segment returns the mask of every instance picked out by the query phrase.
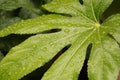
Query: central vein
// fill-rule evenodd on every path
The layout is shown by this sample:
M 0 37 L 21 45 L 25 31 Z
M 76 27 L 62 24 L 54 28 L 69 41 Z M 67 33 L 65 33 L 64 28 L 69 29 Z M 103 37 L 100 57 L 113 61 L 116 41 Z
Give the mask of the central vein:
M 95 26 L 96 28 L 100 28 L 101 25 L 98 23 L 96 23 Z

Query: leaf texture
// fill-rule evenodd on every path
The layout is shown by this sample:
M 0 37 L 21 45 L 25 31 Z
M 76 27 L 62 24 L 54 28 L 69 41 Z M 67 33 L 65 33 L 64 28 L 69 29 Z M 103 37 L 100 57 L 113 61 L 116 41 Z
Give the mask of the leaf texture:
M 73 38 L 73 40 L 69 38 L 69 37 L 73 36 L 71 34 L 68 38 L 68 33 L 67 36 L 63 33 L 65 32 L 61 32 L 61 33 L 54 34 L 38 35 L 32 37 L 27 40 L 21 44 L 11 49 L 11 50 L 8 54 L 0 63 L 0 79 L 3 80 L 17 80 L 19 79 L 28 73 L 29 73 L 39 67 L 44 65 L 47 62 L 53 57 L 54 57 L 56 53 L 60 51 L 63 47 L 69 44 L 73 41 L 75 40 Z M 74 33 L 74 38 L 76 38 L 75 34 Z M 64 34 L 64 38 L 63 36 Z M 58 35 L 60 36 L 57 36 Z
M 51 12 L 68 14 L 72 16 L 72 17 L 61 15 L 56 14 L 44 15 L 35 19 L 23 20 L 22 21 L 10 26 L 7 28 L 0 30 L 0 37 L 4 37 L 10 34 L 35 34 L 37 35 L 31 37 L 19 45 L 15 47 L 13 47 L 5 58 L 1 61 L 0 66 L 0 79 L 3 80 L 16 80 L 21 78 L 39 67 L 44 65 L 44 64 L 50 60 L 65 46 L 71 43 L 71 47 L 58 58 L 44 75 L 42 79 L 43 80 L 77 80 L 80 71 L 83 65 L 85 58 L 87 48 L 89 44 L 92 44 L 92 49 L 90 55 L 90 57 L 88 63 L 88 74 L 89 80 L 117 80 L 117 76 L 119 72 L 120 68 L 120 49 L 119 45 L 120 41 L 120 24 L 119 20 L 120 18 L 120 14 L 114 15 L 109 18 L 101 24 L 98 22 L 100 22 L 100 18 L 105 10 L 109 7 L 113 0 L 83 0 L 83 4 L 79 4 L 79 0 L 53 0 L 53 1 L 42 7 L 44 7 Z M 52 29 L 58 29 L 62 30 L 55 33 L 48 33 L 44 34 L 43 32 Z M 13 66 L 16 65 L 17 67 Z M 33 65 L 30 67 L 28 66 Z
M 66 29 L 65 31 L 67 31 L 70 28 L 73 28 L 74 31 L 74 29 L 78 30 L 75 28 L 79 28 L 79 24 L 80 25 L 84 26 L 80 28 L 82 28 L 81 31 L 87 29 L 91 29 L 94 22 L 90 20 L 88 21 L 86 21 L 83 17 L 79 16 L 81 17 L 67 17 L 59 15 L 55 15 L 54 14 L 50 15 L 47 15 L 33 19 L 25 20 L 23 20 L 11 26 L 9 26 L 9 27 L 2 30 L 0 30 L 0 36 L 3 37 L 13 33 L 16 34 L 33 34 L 40 33 L 40 32 L 52 29 L 58 29 L 56 28 L 60 29 L 65 28 L 67 27 L 68 29 Z M 81 23 L 79 22 L 80 20 L 81 22 Z M 87 25 L 88 23 L 90 25 Z M 91 25 L 91 27 L 88 26 Z M 86 25 L 84 25 L 85 23 Z
M 78 15 L 85 17 L 83 18 L 87 18 L 93 20 L 97 22 L 99 21 L 100 16 L 102 16 L 103 12 L 106 10 L 113 0 L 106 0 L 108 1 L 104 0 L 83 0 L 83 4 L 82 6 L 79 2 L 79 0 L 53 0 L 52 2 L 44 6 L 47 10 L 54 12 L 61 13 L 71 14 L 73 16 L 80 16 Z

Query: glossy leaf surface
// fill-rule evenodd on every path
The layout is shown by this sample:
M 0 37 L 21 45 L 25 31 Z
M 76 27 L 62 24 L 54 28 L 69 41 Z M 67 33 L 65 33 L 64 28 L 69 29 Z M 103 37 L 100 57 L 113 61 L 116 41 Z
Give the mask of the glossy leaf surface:
M 86 51 L 89 44 L 92 44 L 92 49 L 90 55 L 90 57 L 88 63 L 88 74 L 89 80 L 116 80 L 120 69 L 120 49 L 119 45 L 120 41 L 120 14 L 114 15 L 105 20 L 103 23 L 100 23 L 100 19 L 103 13 L 109 6 L 112 2 L 114 0 L 83 0 L 83 5 L 82 3 L 80 4 L 79 0 L 53 0 L 53 1 L 43 6 L 43 7 L 52 12 L 58 13 L 60 14 L 55 14 L 45 15 L 34 19 L 24 20 L 21 21 L 2 30 L 0 30 L 0 37 L 4 37 L 11 34 L 36 34 L 26 40 L 22 43 L 17 46 L 12 48 L 8 54 L 0 63 L 0 79 L 5 80 L 16 80 L 21 78 L 39 67 L 43 66 L 46 63 L 52 59 L 61 49 L 70 44 L 71 44 L 70 48 L 61 55 L 53 64 L 44 75 L 42 79 L 43 80 L 77 80 L 79 73 L 82 68 L 86 55 Z M 54 29 L 59 29 L 59 31 L 51 33 L 46 32 Z M 72 16 L 67 16 L 70 15 Z

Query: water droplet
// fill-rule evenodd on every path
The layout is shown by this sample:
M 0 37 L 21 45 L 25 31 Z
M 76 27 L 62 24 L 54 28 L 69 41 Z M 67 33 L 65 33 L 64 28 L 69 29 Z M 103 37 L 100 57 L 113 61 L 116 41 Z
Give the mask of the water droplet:
M 66 25 L 69 26 L 73 26 L 70 24 Z
M 45 24 L 43 23 L 42 21 L 41 25 Z
M 11 72 L 9 72 L 8 75 L 11 75 Z
M 44 51 L 48 51 L 47 48 L 48 47 L 45 47 L 41 49 Z
M 104 34 L 105 34 L 104 30 L 103 33 Z
M 65 29 L 64 32 L 69 33 L 71 31 L 69 29 Z
M 17 74 L 17 72 L 14 73 Z
M 25 67 L 23 67 L 23 70 L 25 70 Z
M 71 65 L 70 63 L 70 67 L 73 67 L 74 66 L 73 62 Z
M 33 48 L 36 48 L 36 45 L 33 45 Z

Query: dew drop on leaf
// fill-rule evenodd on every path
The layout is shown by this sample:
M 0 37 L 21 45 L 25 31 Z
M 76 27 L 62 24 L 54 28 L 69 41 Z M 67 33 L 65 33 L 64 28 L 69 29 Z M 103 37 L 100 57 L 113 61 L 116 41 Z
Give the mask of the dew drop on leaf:
M 10 77 L 11 73 L 11 72 L 9 72 L 8 74 Z
M 25 67 L 23 67 L 23 70 L 25 70 Z
M 17 72 L 14 73 L 17 74 Z
M 47 47 L 45 47 L 41 50 L 45 51 L 48 51 Z
M 102 33 L 105 34 L 104 30 Z
M 69 66 L 73 67 L 75 65 L 73 63 Z
M 54 44 L 51 43 L 50 46 L 53 47 L 54 47 Z
M 33 48 L 36 48 L 36 45 L 33 45 Z
M 69 33 L 71 31 L 69 29 L 65 29 L 64 32 Z

